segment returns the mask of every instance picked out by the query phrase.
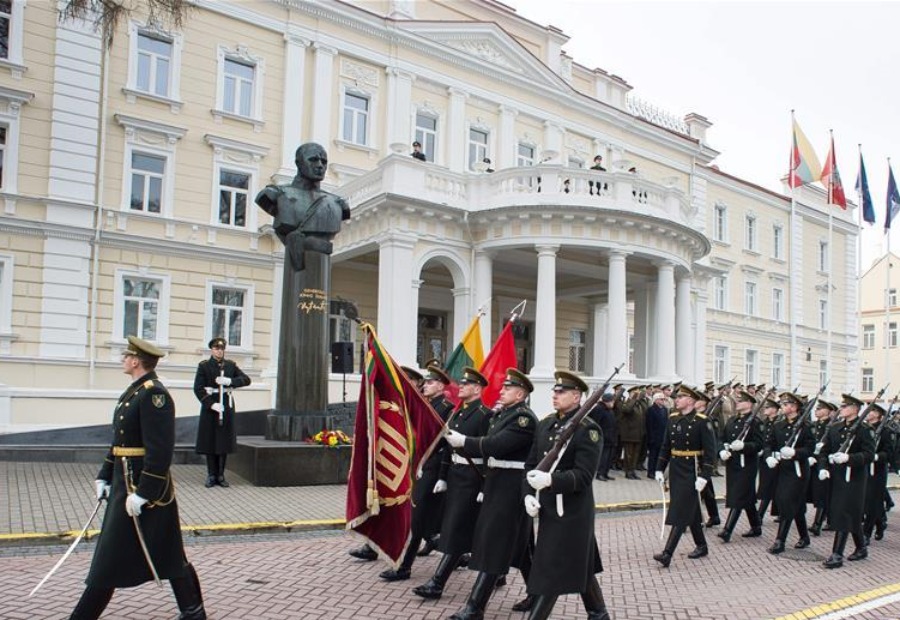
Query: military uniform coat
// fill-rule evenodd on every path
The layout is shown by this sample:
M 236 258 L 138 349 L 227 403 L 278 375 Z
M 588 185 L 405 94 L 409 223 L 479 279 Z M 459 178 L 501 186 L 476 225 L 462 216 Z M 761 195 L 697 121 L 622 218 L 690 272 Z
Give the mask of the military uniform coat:
M 592 483 L 599 463 L 603 440 L 602 432 L 590 418 L 584 417 L 576 430 L 552 475 L 552 485 L 537 493 L 524 481 L 522 487 L 525 494 L 536 494 L 540 504 L 538 536 L 532 566 L 527 584 L 528 594 L 553 596 L 570 593 L 585 592 L 589 578 L 603 570 L 594 528 L 595 509 Z M 538 423 L 533 445 L 525 465 L 526 472 L 534 468 L 549 451 L 576 410 L 562 414 L 551 414 Z M 559 515 L 557 495 L 562 498 L 563 516 Z
M 744 447 L 741 451 L 733 452 L 731 457 L 726 463 L 726 507 L 739 510 L 748 507 L 754 506 L 757 500 L 756 491 L 756 480 L 759 467 L 759 454 L 763 446 L 763 440 L 760 421 L 754 417 L 750 421 L 746 436 L 743 431 L 747 423 L 748 416 L 753 416 L 752 412 L 742 416 L 734 416 L 729 419 L 724 428 L 723 437 L 725 444 L 730 443 L 743 436 Z
M 440 479 L 441 463 L 445 456 L 445 452 L 450 448 L 443 439 L 422 466 L 422 474 L 413 487 L 412 495 L 413 507 L 411 529 L 413 537 L 429 538 L 440 532 L 444 503 L 444 493 L 434 494 L 433 489 L 436 483 Z M 431 406 L 445 423 L 453 409 L 453 403 L 441 394 L 430 400 Z
M 757 490 L 758 499 L 762 501 L 770 501 L 774 496 L 778 479 L 776 470 L 770 468 L 764 463 L 760 463 L 759 472 L 759 478 Z M 768 446 L 771 441 L 774 430 L 774 420 L 763 420 L 761 424 L 761 430 L 763 445 Z
M 886 427 L 882 432 L 875 450 L 876 460 L 868 466 L 868 479 L 866 485 L 866 493 L 864 513 L 867 519 L 872 519 L 876 522 L 880 521 L 885 515 L 885 504 L 884 500 L 891 457 L 895 448 L 893 435 Z
M 810 466 L 810 482 L 807 497 L 807 501 L 812 504 L 817 508 L 824 508 L 827 504 L 827 499 L 829 491 L 830 480 L 821 481 L 818 477 L 819 466 L 817 461 Z M 817 445 L 824 440 L 824 435 L 831 421 L 827 420 L 817 421 L 811 425 L 810 430 Z M 820 448 L 818 452 L 814 449 L 814 456 L 818 459 Z
M 780 459 L 776 465 L 777 479 L 774 496 L 774 500 L 779 516 L 783 519 L 792 519 L 799 515 L 805 514 L 807 489 L 810 479 L 810 469 L 808 458 L 813 454 L 815 441 L 807 425 L 804 422 L 794 444 L 795 456 L 791 459 Z M 793 431 L 793 424 L 785 418 L 776 422 L 764 456 L 776 456 L 780 449 L 787 445 Z M 764 461 L 760 467 L 770 469 Z M 802 412 L 797 416 L 803 416 Z
M 235 410 L 233 397 L 228 388 L 238 388 L 250 385 L 251 379 L 232 361 L 224 358 L 221 364 L 211 357 L 198 364 L 193 387 L 194 394 L 201 403 L 196 444 L 196 452 L 200 454 L 225 454 L 233 452 L 236 448 Z M 222 415 L 222 424 L 218 424 L 219 414 L 210 408 L 219 401 L 219 385 L 214 381 L 224 370 L 224 376 L 232 379 L 231 385 L 223 388 L 225 410 Z M 212 388 L 212 393 L 208 393 L 207 388 Z
M 139 544 L 133 520 L 125 511 L 125 500 L 128 493 L 121 457 L 113 454 L 114 447 L 145 448 L 145 456 L 127 458 L 129 470 L 136 493 L 149 501 L 138 518 L 149 552 L 161 580 L 187 576 L 187 565 L 184 553 L 174 485 L 170 470 L 175 441 L 175 409 L 171 396 L 152 371 L 133 383 L 120 397 L 114 412 L 112 445 L 96 478 L 111 483 L 110 494 L 86 583 L 90 586 L 111 588 L 136 586 L 153 579 Z
M 864 424 L 860 424 L 852 434 L 853 439 L 847 450 L 849 461 L 843 464 L 829 463 L 828 456 L 840 450 L 845 440 L 851 436 L 852 423 L 841 422 L 830 427 L 825 435 L 824 444 L 819 456 L 819 468 L 827 467 L 830 473 L 831 491 L 828 507 L 828 520 L 832 528 L 836 531 L 848 532 L 857 531 L 862 522 L 865 496 L 865 489 L 868 476 L 868 465 L 873 462 L 875 445 L 872 430 Z
M 520 403 L 491 414 L 486 436 L 467 438 L 461 451 L 470 457 L 483 459 L 487 468 L 483 489 L 484 498 L 475 528 L 471 559 L 468 568 L 491 574 L 506 574 L 511 564 L 519 567 L 522 554 L 527 548 L 530 521 L 523 509 L 521 488 L 524 480 L 524 463 L 531 450 L 537 423 L 536 416 L 525 403 Z M 489 459 L 519 463 L 521 468 L 492 467 Z
M 694 412 L 683 414 L 676 411 L 670 415 L 656 470 L 663 471 L 669 466 L 670 505 L 666 518 L 667 525 L 686 527 L 701 521 L 699 496 L 695 486 L 698 474 L 708 480 L 711 475 L 716 454 L 716 441 L 708 419 L 705 415 Z
M 478 518 L 481 504 L 477 502 L 477 497 L 482 490 L 484 465 L 477 465 L 474 469 L 470 463 L 460 464 L 452 463 L 451 457 L 452 450 L 447 450 L 442 466 L 446 471 L 447 491 L 438 547 L 441 552 L 447 554 L 459 554 L 471 552 L 475 524 Z M 467 404 L 461 404 L 448 425 L 450 429 L 471 437 L 479 437 L 487 433 L 490 411 L 479 399 Z

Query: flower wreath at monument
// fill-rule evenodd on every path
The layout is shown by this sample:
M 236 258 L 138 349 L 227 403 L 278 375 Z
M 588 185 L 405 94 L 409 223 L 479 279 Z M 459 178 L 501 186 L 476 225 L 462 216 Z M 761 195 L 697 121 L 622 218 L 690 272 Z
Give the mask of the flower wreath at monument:
M 314 444 L 330 447 L 342 445 L 349 445 L 352 443 L 352 439 L 342 431 L 338 430 L 323 430 L 308 439 L 307 441 Z

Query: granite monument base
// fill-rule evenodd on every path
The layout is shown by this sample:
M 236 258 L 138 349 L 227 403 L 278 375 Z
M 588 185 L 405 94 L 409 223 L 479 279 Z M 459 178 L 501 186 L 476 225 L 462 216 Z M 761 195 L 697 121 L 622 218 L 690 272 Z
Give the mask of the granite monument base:
M 238 438 L 236 452 L 230 455 L 227 461 L 227 468 L 257 486 L 272 487 L 341 484 L 346 483 L 350 465 L 351 449 L 350 445 L 330 447 L 305 443 L 268 440 L 262 436 L 242 436 Z

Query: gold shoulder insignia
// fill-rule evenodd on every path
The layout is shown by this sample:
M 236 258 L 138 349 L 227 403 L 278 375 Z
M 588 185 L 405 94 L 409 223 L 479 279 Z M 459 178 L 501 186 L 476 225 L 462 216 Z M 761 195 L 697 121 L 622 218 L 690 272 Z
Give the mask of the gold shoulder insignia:
M 529 420 L 528 416 L 519 416 L 517 420 L 519 426 L 524 428 L 528 426 L 529 424 Z
M 154 380 L 148 380 L 144 382 L 143 387 L 143 388 L 148 389 L 152 388 L 154 384 Z
M 669 417 L 676 417 L 680 415 L 680 412 L 676 411 L 669 414 Z
M 704 414 L 700 413 L 696 413 L 696 417 L 700 418 L 701 419 L 707 419 L 707 416 Z
M 591 441 L 591 442 L 595 443 L 599 442 L 600 438 L 600 435 L 598 430 L 594 429 L 590 429 L 589 432 L 589 437 Z

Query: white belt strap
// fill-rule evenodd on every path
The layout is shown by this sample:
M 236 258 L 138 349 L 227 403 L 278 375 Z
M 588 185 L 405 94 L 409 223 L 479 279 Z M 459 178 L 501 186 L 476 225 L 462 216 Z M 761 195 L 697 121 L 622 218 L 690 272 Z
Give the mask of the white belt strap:
M 487 460 L 487 465 L 489 468 L 504 469 L 511 469 L 524 470 L 525 466 L 525 463 L 521 461 L 512 461 L 495 459 L 494 457 L 489 457 Z
M 452 453 L 451 459 L 454 464 L 465 465 L 469 464 L 470 462 L 479 465 L 483 464 L 483 459 L 479 458 L 474 458 L 468 459 L 458 454 Z

